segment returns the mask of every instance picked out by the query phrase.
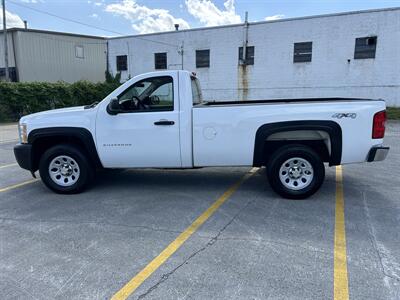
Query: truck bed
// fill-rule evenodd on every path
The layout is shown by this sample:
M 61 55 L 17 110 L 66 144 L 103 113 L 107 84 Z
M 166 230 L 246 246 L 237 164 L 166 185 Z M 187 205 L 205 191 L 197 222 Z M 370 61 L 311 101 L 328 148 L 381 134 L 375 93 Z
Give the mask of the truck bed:
M 342 132 L 343 149 L 341 163 L 352 163 L 365 161 L 371 147 L 381 144 L 382 140 L 371 140 L 372 120 L 375 113 L 385 109 L 384 100 L 377 100 L 346 98 L 314 98 L 302 99 L 290 99 L 241 101 L 207 102 L 193 107 L 193 154 L 195 166 L 229 166 L 252 165 L 253 160 L 255 135 L 259 127 L 265 124 L 292 121 L 323 120 L 336 122 L 341 126 Z M 336 113 L 353 113 L 355 118 L 334 118 Z M 358 146 L 358 151 L 354 151 L 354 144 Z

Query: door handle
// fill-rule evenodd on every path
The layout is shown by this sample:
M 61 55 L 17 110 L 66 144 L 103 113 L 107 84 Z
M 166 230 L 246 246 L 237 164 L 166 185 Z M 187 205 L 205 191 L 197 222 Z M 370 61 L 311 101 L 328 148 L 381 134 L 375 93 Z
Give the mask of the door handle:
M 174 121 L 164 120 L 160 120 L 155 122 L 154 121 L 154 125 L 160 125 L 167 126 L 174 125 L 175 123 Z

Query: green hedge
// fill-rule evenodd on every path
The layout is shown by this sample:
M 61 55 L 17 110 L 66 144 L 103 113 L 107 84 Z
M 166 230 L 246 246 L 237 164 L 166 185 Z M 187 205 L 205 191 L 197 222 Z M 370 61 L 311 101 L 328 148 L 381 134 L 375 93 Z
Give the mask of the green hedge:
M 400 120 L 400 107 L 388 107 L 387 109 L 387 113 L 388 119 L 393 120 Z
M 25 83 L 14 83 L 0 82 L 0 122 L 5 122 L 18 121 L 21 116 L 41 111 L 57 108 L 85 105 L 101 100 L 120 85 L 116 82 L 94 83 L 84 81 L 80 81 L 72 84 L 62 82 L 52 83 L 41 82 Z

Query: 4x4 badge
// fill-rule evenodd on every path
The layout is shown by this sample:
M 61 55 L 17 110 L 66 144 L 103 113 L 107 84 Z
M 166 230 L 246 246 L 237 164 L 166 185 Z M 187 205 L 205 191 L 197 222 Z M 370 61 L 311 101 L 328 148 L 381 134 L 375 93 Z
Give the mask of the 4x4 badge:
M 332 118 L 342 119 L 343 118 L 349 118 L 354 119 L 358 116 L 357 115 L 356 113 L 336 113 L 332 115 Z

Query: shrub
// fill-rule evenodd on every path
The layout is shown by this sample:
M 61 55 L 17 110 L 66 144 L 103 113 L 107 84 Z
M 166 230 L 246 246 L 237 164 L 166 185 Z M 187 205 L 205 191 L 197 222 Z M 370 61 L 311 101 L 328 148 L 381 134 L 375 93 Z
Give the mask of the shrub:
M 81 81 L 71 84 L 63 82 L 52 83 L 42 82 L 36 82 L 28 83 L 24 82 L 18 83 L 0 82 L 0 122 L 18 121 L 21 116 L 50 109 L 84 105 L 90 104 L 96 101 L 100 101 L 112 91 L 119 86 L 119 82 L 115 79 L 114 81 L 101 83 L 93 83 L 85 81 Z
M 387 110 L 387 115 L 388 119 L 393 120 L 400 120 L 400 107 L 388 107 Z

